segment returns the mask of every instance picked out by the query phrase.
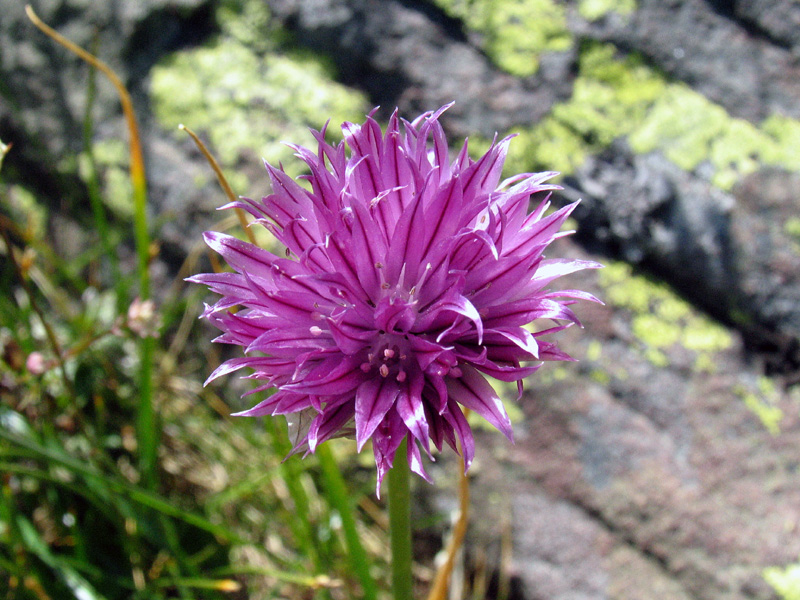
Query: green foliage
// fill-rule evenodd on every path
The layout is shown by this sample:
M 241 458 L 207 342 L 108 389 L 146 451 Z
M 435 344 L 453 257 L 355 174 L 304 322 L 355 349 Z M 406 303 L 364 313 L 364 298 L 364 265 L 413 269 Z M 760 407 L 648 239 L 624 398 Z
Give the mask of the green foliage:
M 480 34 L 483 48 L 491 59 L 501 68 L 514 75 L 523 77 L 535 74 L 539 66 L 539 57 L 543 52 L 567 50 L 572 44 L 572 38 L 567 28 L 565 7 L 554 0 L 432 0 L 451 16 L 461 20 L 466 28 Z
M 316 462 L 295 459 L 280 466 L 287 447 L 270 444 L 270 439 L 286 441 L 286 432 L 277 428 L 267 436 L 259 419 L 228 420 L 237 390 L 224 400 L 200 385 L 210 366 L 221 361 L 209 342 L 210 332 L 190 329 L 202 306 L 199 290 L 187 290 L 179 278 L 162 294 L 156 310 L 158 339 L 154 339 L 154 403 L 161 426 L 156 429 L 158 448 L 155 487 L 143 484 L 134 424 L 141 397 L 140 377 L 141 351 L 137 325 L 127 311 L 131 296 L 120 299 L 116 288 L 95 275 L 103 255 L 93 252 L 77 266 L 50 246 L 46 226 L 28 226 L 20 219 L 21 228 L 10 230 L 15 261 L 8 260 L 8 244 L 0 242 L 0 286 L 8 292 L 0 295 L 0 470 L 0 578 L 8 584 L 8 599 L 72 598 L 105 599 L 226 598 L 231 590 L 246 588 L 251 597 L 299 598 L 314 588 L 318 597 L 334 600 L 361 596 L 348 559 L 354 530 L 363 536 L 372 526 L 354 509 L 340 485 L 336 502 L 328 499 Z M 8 185 L 0 189 L 1 209 L 6 214 L 27 207 L 47 224 L 50 217 L 33 196 Z M 372 468 L 349 474 L 347 487 L 365 495 L 373 487 Z M 366 573 L 385 535 L 378 529 L 367 534 L 374 545 L 360 556 Z M 124 225 L 111 225 L 114 235 L 130 237 Z M 347 533 L 340 528 L 344 511 L 350 511 Z M 51 346 L 44 324 L 53 332 L 59 347 Z M 131 282 L 136 275 L 122 269 L 122 275 Z M 284 480 L 282 469 L 292 471 Z

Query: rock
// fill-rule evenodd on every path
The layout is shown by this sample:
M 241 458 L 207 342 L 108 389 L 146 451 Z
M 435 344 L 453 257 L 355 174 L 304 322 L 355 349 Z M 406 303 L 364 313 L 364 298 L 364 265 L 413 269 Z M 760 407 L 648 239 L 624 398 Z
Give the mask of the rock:
M 741 20 L 744 25 L 752 28 L 754 35 L 761 35 L 777 45 L 783 45 L 789 48 L 796 57 L 800 43 L 800 6 L 795 2 L 788 2 L 784 0 L 762 0 L 758 2 L 752 2 L 745 0 L 736 0 L 732 3 L 716 2 L 729 16 L 731 12 L 731 3 L 733 15 Z
M 639 275 L 622 280 L 627 292 L 615 289 L 615 277 L 598 279 L 582 274 L 571 278 L 570 285 L 589 289 L 610 301 L 607 306 L 577 307 L 586 331 L 569 331 L 559 344 L 582 361 L 561 370 L 548 363 L 529 381 L 521 406 L 525 417 L 515 424 L 515 443 L 512 447 L 495 432 L 480 432 L 472 474 L 472 516 L 469 538 L 472 557 L 486 551 L 491 566 L 499 570 L 504 522 L 514 543 L 507 575 L 514 579 L 512 599 L 569 599 L 774 600 L 777 596 L 761 576 L 764 567 L 795 562 L 800 551 L 800 484 L 796 449 L 800 441 L 800 417 L 797 410 L 798 395 L 765 384 L 758 366 L 747 359 L 740 340 L 731 338 L 716 350 L 696 352 L 677 342 L 661 348 L 664 360 L 653 361 L 652 348 L 639 336 L 636 321 L 660 312 L 660 303 L 671 303 L 671 292 L 656 287 L 638 288 Z M 687 335 L 702 329 L 702 315 L 687 313 L 674 324 Z M 782 412 L 779 428 L 771 433 L 756 412 L 775 409 Z M 434 492 L 440 497 L 452 498 L 454 487 L 438 484 Z M 631 297 L 645 297 L 639 311 Z M 581 250 L 566 251 L 583 257 Z
M 584 242 L 608 255 L 621 257 L 630 263 L 648 269 L 672 284 L 686 297 L 715 317 L 743 331 L 749 348 L 767 352 L 770 369 L 792 374 L 792 380 L 797 377 L 799 360 L 797 342 L 800 338 L 800 246 L 794 226 L 797 202 L 793 195 L 798 183 L 798 175 L 769 168 L 744 179 L 733 195 L 723 193 L 698 177 L 681 170 L 658 154 L 634 155 L 620 142 L 598 156 L 588 159 L 575 175 L 566 179 L 568 198 L 584 200 L 575 216 L 583 223 L 578 235 Z
M 771 371 L 792 372 L 792 382 L 800 382 L 800 316 L 797 309 L 800 304 L 800 220 L 797 215 L 798 200 L 795 193 L 800 187 L 800 174 L 774 169 L 765 169 L 746 177 L 734 191 L 736 202 L 732 215 L 731 232 L 734 247 L 733 264 L 742 327 L 751 346 L 768 353 L 768 366 Z M 751 308 L 755 308 L 756 315 L 753 319 Z
M 759 122 L 774 112 L 800 118 L 800 108 L 795 100 L 800 92 L 800 63 L 789 45 L 797 39 L 796 31 L 791 33 L 792 23 L 798 19 L 798 8 L 789 0 L 766 2 L 732 2 L 693 0 L 642 0 L 628 19 L 602 19 L 589 24 L 576 17 L 572 29 L 592 38 L 612 42 L 620 48 L 642 52 L 653 63 L 670 75 L 689 84 L 693 88 L 727 109 L 732 115 Z
M 70 206 L 84 205 L 87 194 L 85 186 L 77 175 L 77 157 L 83 149 L 83 123 L 86 110 L 89 67 L 36 29 L 25 16 L 23 3 L 1 0 L 0 5 L 0 47 L 2 51 L 3 83 L 0 92 L 5 101 L 0 106 L 0 139 L 14 143 L 14 151 L 7 156 L 5 166 L 55 205 L 66 202 Z M 201 36 L 209 29 L 197 15 L 208 14 L 208 3 L 203 0 L 182 0 L 175 2 L 160 0 L 96 3 L 75 1 L 41 3 L 37 8 L 40 18 L 77 44 L 88 49 L 94 49 L 131 89 L 140 120 L 146 121 L 146 97 L 142 96 L 140 85 L 144 75 L 158 56 L 185 43 L 190 38 L 189 27 Z M 104 77 L 98 76 L 97 90 L 92 111 L 92 121 L 97 128 L 120 139 L 125 132 L 117 92 Z
M 554 102 L 569 95 L 571 52 L 548 56 L 536 76 L 520 79 L 503 72 L 489 62 L 485 55 L 465 38 L 459 23 L 428 3 L 417 0 L 402 2 L 394 0 L 275 0 L 269 3 L 275 17 L 296 35 L 300 44 L 333 57 L 344 81 L 365 90 L 387 112 L 398 106 L 404 114 L 416 114 L 456 100 L 456 104 L 442 117 L 450 134 L 457 138 L 479 134 L 489 137 L 516 124 L 534 122 L 543 117 Z

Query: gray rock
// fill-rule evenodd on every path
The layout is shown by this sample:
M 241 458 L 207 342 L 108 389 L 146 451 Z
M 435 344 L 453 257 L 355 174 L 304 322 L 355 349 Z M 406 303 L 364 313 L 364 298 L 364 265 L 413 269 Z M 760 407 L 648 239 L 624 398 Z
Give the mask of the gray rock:
M 800 439 L 797 393 L 759 391 L 759 366 L 748 360 L 739 341 L 711 355 L 711 370 L 699 368 L 691 352 L 677 345 L 666 349 L 666 362 L 658 367 L 649 362 L 639 341 L 630 334 L 635 314 L 618 306 L 577 307 L 586 329 L 568 331 L 559 343 L 582 360 L 563 378 L 548 378 L 549 364 L 530 379 L 521 405 L 526 417 L 514 425 L 516 442 L 512 447 L 495 432 L 479 432 L 472 481 L 473 508 L 469 537 L 473 557 L 487 553 L 489 564 L 513 578 L 513 599 L 654 600 L 775 600 L 777 596 L 760 575 L 766 566 L 792 564 L 800 552 L 800 485 L 796 449 Z M 784 410 L 779 434 L 770 434 L 744 400 Z M 574 276 L 570 284 L 604 295 L 592 274 Z M 510 563 L 500 561 L 504 522 L 514 543 Z M 438 481 L 434 494 L 451 498 L 454 492 Z M 601 355 L 589 356 L 587 345 L 600 341 Z M 600 381 L 599 372 L 609 376 L 604 383 L 591 383 L 590 373 Z
M 566 195 L 571 199 L 584 199 L 576 215 L 582 225 L 579 234 L 586 243 L 606 253 L 647 269 L 668 281 L 696 304 L 717 318 L 743 331 L 750 348 L 766 352 L 770 369 L 796 374 L 800 361 L 797 342 L 800 338 L 800 248 L 795 235 L 787 231 L 787 224 L 796 212 L 798 175 L 770 168 L 752 175 L 742 182 L 733 195 L 723 193 L 700 178 L 679 169 L 658 154 L 634 155 L 618 142 L 610 150 L 588 160 L 567 182 Z
M 783 0 L 760 0 L 756 2 L 745 0 L 736 0 L 732 3 L 717 2 L 718 5 L 725 5 L 729 15 L 731 10 L 730 4 L 733 4 L 733 14 L 745 24 L 750 26 L 754 30 L 754 34 L 761 34 L 777 44 L 789 47 L 796 56 L 800 47 L 800 7 L 799 3 Z
M 37 30 L 24 14 L 24 3 L 0 0 L 0 70 L 3 74 L 0 86 L 0 139 L 14 144 L 14 150 L 8 155 L 4 165 L 53 206 L 70 207 L 86 206 L 87 190 L 77 174 L 77 156 L 83 149 L 83 126 L 87 105 L 89 66 Z M 200 37 L 209 30 L 208 0 L 166 0 L 95 2 L 69 0 L 61 2 L 36 2 L 34 8 L 41 19 L 81 47 L 95 51 L 117 74 L 131 91 L 146 145 L 148 124 L 147 101 L 141 86 L 149 67 L 165 52 L 186 43 L 194 35 Z M 99 132 L 95 139 L 123 137 L 125 129 L 117 93 L 106 77 L 98 75 L 95 99 L 91 112 L 91 120 Z M 88 210 L 74 210 L 74 216 L 89 215 Z
M 521 80 L 497 69 L 463 34 L 460 24 L 426 2 L 386 0 L 270 0 L 270 6 L 276 18 L 297 35 L 298 43 L 333 57 L 344 81 L 366 90 L 374 101 L 389 112 L 397 105 L 404 114 L 414 114 L 457 100 L 456 104 L 442 117 L 449 133 L 457 138 L 478 134 L 489 137 L 514 125 L 535 122 L 545 115 L 555 101 L 568 97 L 571 91 L 571 79 L 568 75 L 573 56 L 569 53 L 547 56 L 536 76 Z
M 589 24 L 575 16 L 572 26 L 575 31 L 594 39 L 612 42 L 626 51 L 639 51 L 667 74 L 687 83 L 694 89 L 726 108 L 732 115 L 758 122 L 775 112 L 796 118 L 800 117 L 800 107 L 796 100 L 800 94 L 800 62 L 790 46 L 798 37 L 790 24 L 799 17 L 797 6 L 789 0 L 766 2 L 731 2 L 695 0 L 642 0 L 633 14 L 628 19 L 605 19 Z

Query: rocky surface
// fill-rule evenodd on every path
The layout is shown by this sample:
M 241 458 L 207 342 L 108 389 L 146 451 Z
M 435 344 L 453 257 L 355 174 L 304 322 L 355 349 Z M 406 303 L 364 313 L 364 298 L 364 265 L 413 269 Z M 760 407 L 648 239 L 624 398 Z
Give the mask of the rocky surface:
M 772 370 L 782 370 L 795 380 L 800 358 L 797 343 L 800 338 L 800 316 L 797 310 L 800 293 L 800 249 L 796 236 L 785 228 L 797 210 L 797 174 L 767 168 L 744 178 L 731 194 L 719 190 L 701 178 L 684 172 L 658 154 L 635 155 L 623 144 L 616 144 L 607 151 L 588 160 L 574 175 L 567 178 L 565 196 L 585 200 L 575 217 L 583 224 L 579 235 L 588 243 L 611 255 L 648 269 L 671 283 L 686 297 L 715 317 L 741 330 L 750 349 L 763 352 Z
M 515 168 L 545 168 L 551 148 L 566 155 L 563 201 L 581 197 L 576 242 L 559 250 L 608 262 L 609 269 L 572 284 L 593 289 L 608 305 L 578 309 L 588 331 L 579 336 L 569 332 L 564 346 L 583 361 L 576 367 L 543 369 L 521 406 L 515 447 L 486 432 L 474 472 L 475 510 L 468 553 L 474 566 L 487 548 L 489 569 L 512 577 L 512 599 L 771 599 L 777 596 L 761 575 L 766 566 L 791 564 L 800 554 L 800 479 L 798 464 L 800 397 L 783 384 L 796 383 L 800 360 L 800 224 L 797 214 L 800 164 L 794 141 L 800 126 L 800 4 L 789 0 L 739 1 L 685 0 L 593 3 L 627 8 L 589 13 L 586 0 L 559 3 L 547 14 L 564 45 L 541 52 L 527 75 L 512 74 L 498 66 L 496 31 L 466 20 L 446 0 L 275 0 L 234 4 L 199 0 L 97 3 L 37 2 L 38 14 L 70 38 L 97 51 L 131 87 L 145 136 L 152 214 L 159 221 L 160 269 L 173 271 L 216 217 L 211 210 L 223 200 L 189 139 L 176 135 L 174 118 L 189 114 L 224 155 L 238 191 L 255 195 L 264 192 L 258 157 L 281 160 L 274 146 L 246 148 L 253 136 L 293 139 L 301 125 L 319 127 L 328 113 L 344 118 L 375 105 L 412 114 L 457 100 L 443 120 L 453 138 L 490 138 L 496 131 L 521 130 Z M 91 223 L 82 153 L 88 70 L 28 24 L 19 3 L 0 0 L 0 140 L 15 143 L 4 164 L 4 178 L 35 192 L 50 208 L 62 209 L 58 229 Z M 119 201 L 108 205 L 116 219 L 125 219 L 125 189 L 111 185 L 126 167 L 120 113 L 114 90 L 99 78 L 92 119 L 105 190 Z M 501 561 L 499 523 L 509 522 L 511 565 Z M 446 485 L 433 501 L 440 511 L 453 503 Z M 244 123 L 241 139 L 213 122 Z M 202 84 L 198 93 L 190 95 L 191 74 Z
M 384 114 L 397 106 L 405 113 L 412 114 L 448 103 L 455 99 L 456 103 L 443 119 L 454 138 L 478 134 L 490 137 L 515 125 L 534 122 L 542 118 L 556 100 L 568 98 L 571 88 L 568 73 L 572 60 L 570 54 L 546 56 L 537 76 L 524 79 L 516 78 L 497 69 L 477 47 L 469 42 L 459 23 L 428 3 L 419 1 L 331 0 L 308 2 L 301 0 L 278 0 L 270 3 L 276 17 L 296 34 L 298 43 L 332 56 L 344 81 L 366 90 L 375 103 L 384 107 Z
M 0 4 L 0 62 L 4 78 L 0 90 L 3 100 L 0 110 L 0 136 L 7 141 L 15 142 L 18 147 L 8 158 L 5 167 L 18 172 L 18 177 L 36 188 L 41 186 L 45 198 L 61 197 L 64 202 L 79 204 L 87 194 L 77 174 L 75 157 L 83 150 L 83 124 L 87 107 L 88 67 L 37 30 L 24 15 L 24 3 L 4 1 Z M 32 3 L 43 20 L 82 47 L 95 50 L 117 73 L 131 90 L 140 119 L 146 123 L 149 115 L 141 84 L 149 69 L 158 57 L 188 42 L 190 32 L 199 27 L 195 34 L 206 35 L 209 24 L 208 4 L 200 0 L 182 0 L 175 2 L 161 0 L 103 3 L 69 2 L 44 2 Z M 105 130 L 100 137 L 118 136 L 123 129 L 116 92 L 108 81 L 99 78 L 91 113 L 93 121 Z
M 545 600 L 574 598 L 597 599 L 771 599 L 777 596 L 761 575 L 767 566 L 794 562 L 800 551 L 800 490 L 797 449 L 800 442 L 799 396 L 763 385 L 738 340 L 731 339 L 730 346 L 709 353 L 711 367 L 701 365 L 697 353 L 675 344 L 662 349 L 666 359 L 657 370 L 647 357 L 648 347 L 635 335 L 636 312 L 613 304 L 580 311 L 591 339 L 599 340 L 602 352 L 593 356 L 581 331 L 568 347 L 583 358 L 575 373 L 548 375 L 546 366 L 521 403 L 526 417 L 515 427 L 516 443 L 512 448 L 491 433 L 484 434 L 473 479 L 473 548 L 488 548 L 498 564 L 502 533 L 495 524 L 508 521 L 514 541 L 509 573 L 517 579 L 514 598 Z M 784 411 L 779 434 L 770 433 L 752 410 L 757 404 Z M 593 286 L 589 279 L 579 284 Z
M 794 50 L 798 39 L 796 31 L 792 32 L 792 23 L 797 23 L 800 13 L 794 2 L 727 2 L 719 0 L 679 0 L 675 1 L 643 0 L 628 20 L 602 19 L 590 24 L 575 22 L 575 29 L 595 39 L 607 40 L 628 51 L 640 51 L 661 69 L 723 106 L 733 115 L 755 121 L 763 119 L 776 112 L 797 118 L 800 114 L 800 107 L 796 101 L 800 88 L 800 63 Z

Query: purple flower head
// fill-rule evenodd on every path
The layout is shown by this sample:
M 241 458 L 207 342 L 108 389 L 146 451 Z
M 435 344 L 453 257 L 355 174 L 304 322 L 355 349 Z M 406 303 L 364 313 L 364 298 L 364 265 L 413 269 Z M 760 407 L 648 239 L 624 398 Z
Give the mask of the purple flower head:
M 510 138 L 494 143 L 477 162 L 468 156 L 466 143 L 452 162 L 443 129 L 437 120 L 447 106 L 408 123 L 393 114 L 384 133 L 371 114 L 363 125 L 343 123 L 344 142 L 334 146 L 325 142 L 325 130 L 313 132 L 318 142 L 317 152 L 291 145 L 308 167 L 307 188 L 267 163 L 273 193 L 259 201 L 244 199 L 226 206 L 244 208 L 286 247 L 285 258 L 222 233 L 207 232 L 204 239 L 236 272 L 198 275 L 190 279 L 223 296 L 203 315 L 224 333 L 215 341 L 243 346 L 245 356 L 227 361 L 210 375 L 208 382 L 246 366 L 262 384 L 252 392 L 276 388 L 274 393 L 240 416 L 288 415 L 296 450 L 312 451 L 325 440 L 354 432 L 359 452 L 370 438 L 377 467 L 378 488 L 403 439 L 408 438 L 406 459 L 413 471 L 428 480 L 421 454 L 460 442 L 467 469 L 474 457 L 474 441 L 462 408 L 476 412 L 511 439 L 512 425 L 501 401 L 486 376 L 519 385 L 545 361 L 572 359 L 544 337 L 579 321 L 568 306 L 578 300 L 596 300 L 591 294 L 575 290 L 550 291 L 549 286 L 559 276 L 599 265 L 590 261 L 543 259 L 543 252 L 574 208 L 575 203 L 547 215 L 547 197 L 529 214 L 530 195 L 559 188 L 546 182 L 554 173 L 524 174 L 499 182 Z

